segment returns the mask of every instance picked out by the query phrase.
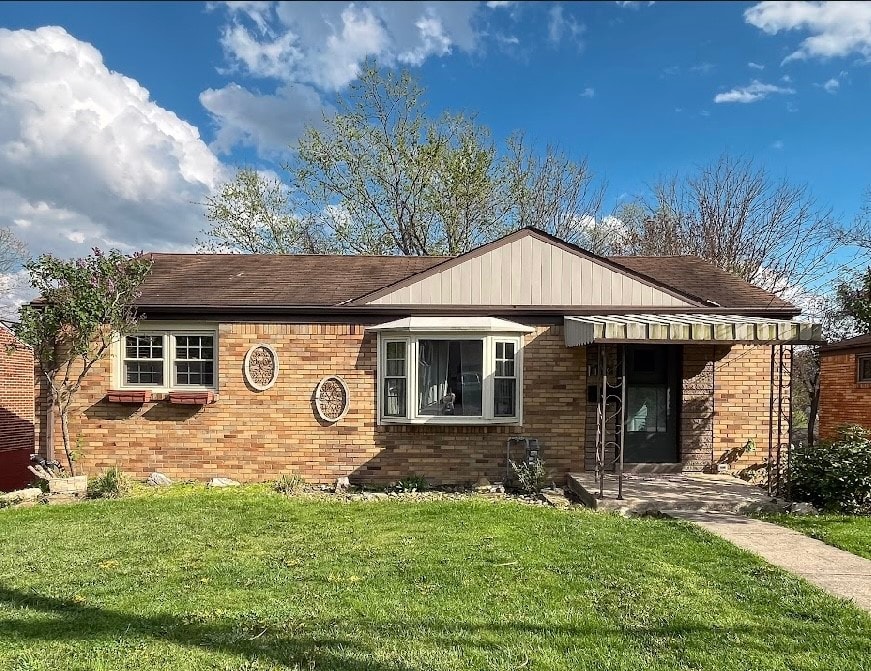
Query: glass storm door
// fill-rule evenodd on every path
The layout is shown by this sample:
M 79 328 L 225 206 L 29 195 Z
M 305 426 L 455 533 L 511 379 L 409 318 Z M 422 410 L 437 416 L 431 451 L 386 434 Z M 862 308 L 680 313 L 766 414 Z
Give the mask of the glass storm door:
M 626 358 L 627 376 L 625 420 L 625 442 L 624 463 L 678 463 L 678 419 L 677 415 L 680 350 L 678 346 L 654 345 L 627 345 Z

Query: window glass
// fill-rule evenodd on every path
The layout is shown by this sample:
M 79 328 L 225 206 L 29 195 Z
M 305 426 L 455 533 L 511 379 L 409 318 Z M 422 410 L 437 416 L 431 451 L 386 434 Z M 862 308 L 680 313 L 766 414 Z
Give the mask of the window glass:
M 418 414 L 424 416 L 483 416 L 482 398 L 483 384 L 483 340 L 449 340 L 421 339 L 418 343 Z
M 629 386 L 627 390 L 627 401 L 626 430 L 630 432 L 662 433 L 667 431 L 668 400 L 668 390 L 661 387 L 651 387 Z
M 162 385 L 164 365 L 163 358 L 163 335 L 129 335 L 125 337 L 124 350 L 124 379 L 126 385 Z
M 175 384 L 181 386 L 210 386 L 214 384 L 214 336 L 198 335 L 177 335 L 175 339 Z
M 515 343 L 509 342 L 497 341 L 495 351 L 494 413 L 495 417 L 512 417 L 516 415 L 516 393 L 517 387 L 515 353 Z
M 859 365 L 858 374 L 858 382 L 871 382 L 871 356 L 861 356 L 858 360 Z
M 385 367 L 383 413 L 385 417 L 407 417 L 407 412 L 406 404 L 407 394 L 406 342 L 402 341 L 386 342 L 385 353 Z

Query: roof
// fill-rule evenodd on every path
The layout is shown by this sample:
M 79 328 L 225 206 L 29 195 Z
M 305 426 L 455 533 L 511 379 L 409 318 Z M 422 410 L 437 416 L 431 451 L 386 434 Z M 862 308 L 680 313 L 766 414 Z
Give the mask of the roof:
M 141 306 L 190 306 L 219 308 L 257 306 L 331 306 L 340 304 L 423 271 L 443 261 L 448 257 L 298 255 L 220 254 L 170 254 L 154 253 L 152 269 L 141 288 L 141 294 L 137 302 Z
M 697 257 L 600 257 L 536 229 L 523 229 L 458 257 L 433 256 L 269 255 L 247 254 L 150 254 L 154 266 L 143 284 L 137 306 L 154 311 L 193 308 L 204 311 L 263 309 L 273 310 L 313 308 L 376 309 L 367 300 L 374 294 L 449 265 L 464 257 L 480 254 L 480 250 L 509 243 L 525 236 L 535 236 L 685 299 L 692 304 L 714 310 L 757 311 L 798 314 L 799 310 L 785 301 L 728 273 Z M 504 305 L 504 309 L 511 311 L 533 308 L 548 310 L 548 306 Z
M 614 256 L 609 259 L 628 268 L 652 277 L 680 291 L 694 295 L 723 307 L 739 309 L 744 308 L 757 309 L 761 307 L 780 308 L 787 310 L 795 309 L 790 303 L 763 289 L 751 284 L 697 256 Z
M 847 339 L 821 347 L 821 351 L 825 352 L 866 347 L 871 349 L 871 334 L 866 334 Z

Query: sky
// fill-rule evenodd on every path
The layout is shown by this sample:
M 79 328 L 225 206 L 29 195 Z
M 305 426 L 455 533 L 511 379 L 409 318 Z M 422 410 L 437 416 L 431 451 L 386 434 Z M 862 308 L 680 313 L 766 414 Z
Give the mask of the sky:
M 94 246 L 133 250 L 192 251 L 205 223 L 201 202 L 242 164 L 277 170 L 308 123 L 316 123 L 354 79 L 366 57 L 388 68 L 410 68 L 426 89 L 430 109 L 472 112 L 501 139 L 518 129 L 539 145 L 554 144 L 576 157 L 586 156 L 593 171 L 607 182 L 606 210 L 637 194 L 658 177 L 711 160 L 724 151 L 755 157 L 773 173 L 809 185 L 816 197 L 846 221 L 853 219 L 871 182 L 871 2 L 777 2 L 743 3 L 600 2 L 582 3 L 462 2 L 384 3 L 380 2 L 284 3 L 243 1 L 220 3 L 90 3 L 0 2 L 0 223 L 25 241 L 31 254 L 85 255 Z

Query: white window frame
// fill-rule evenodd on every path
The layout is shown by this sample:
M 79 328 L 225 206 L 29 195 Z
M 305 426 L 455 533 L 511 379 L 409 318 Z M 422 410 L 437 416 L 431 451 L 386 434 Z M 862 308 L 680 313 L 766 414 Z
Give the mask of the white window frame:
M 524 338 L 518 333 L 416 331 L 412 333 L 379 333 L 377 345 L 377 409 L 379 425 L 404 424 L 487 425 L 499 424 L 520 425 L 523 420 L 523 360 Z M 418 366 L 419 344 L 420 340 L 479 340 L 483 342 L 482 381 L 482 416 L 436 415 L 418 415 Z M 386 352 L 387 342 L 403 341 L 406 345 L 406 417 L 385 416 L 383 412 L 386 365 Z M 511 417 L 495 417 L 495 345 L 496 341 L 513 343 L 515 348 L 516 414 Z
M 116 338 L 112 356 L 113 362 L 112 372 L 113 382 L 112 388 L 122 390 L 149 390 L 155 393 L 167 393 L 173 391 L 217 391 L 219 383 L 219 345 L 218 330 L 215 325 L 191 324 L 180 324 L 166 325 L 150 323 L 142 323 L 140 328 L 133 332 Z M 209 336 L 213 338 L 213 385 L 185 385 L 175 384 L 175 336 Z M 125 371 L 126 349 L 126 337 L 138 335 L 163 337 L 163 385 L 137 384 L 128 384 Z

